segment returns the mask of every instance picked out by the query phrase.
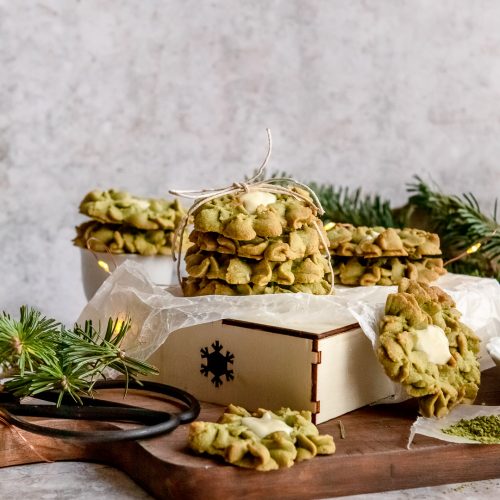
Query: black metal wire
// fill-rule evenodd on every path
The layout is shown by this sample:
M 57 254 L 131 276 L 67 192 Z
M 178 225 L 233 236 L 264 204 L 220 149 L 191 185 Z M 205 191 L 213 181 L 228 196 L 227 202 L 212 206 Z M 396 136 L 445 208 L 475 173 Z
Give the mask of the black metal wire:
M 92 403 L 88 406 L 64 405 L 58 407 L 50 405 L 33 405 L 8 402 L 0 404 L 0 415 L 9 423 L 27 431 L 55 438 L 68 438 L 88 442 L 110 442 L 127 440 L 148 439 L 171 431 L 181 424 L 190 422 L 199 415 L 200 407 L 198 400 L 188 393 L 176 387 L 149 381 L 130 381 L 128 385 L 129 389 L 135 389 L 166 396 L 181 402 L 185 408 L 177 413 L 172 413 L 147 409 L 104 400 L 87 398 Z M 123 430 L 109 430 L 77 431 L 39 425 L 19 417 L 19 415 L 58 418 L 89 420 L 133 422 L 143 424 L 143 427 Z M 98 381 L 93 388 L 97 390 L 119 388 L 124 388 L 124 382 L 116 380 Z M 54 395 L 50 393 L 41 393 L 37 398 L 50 401 L 54 400 Z

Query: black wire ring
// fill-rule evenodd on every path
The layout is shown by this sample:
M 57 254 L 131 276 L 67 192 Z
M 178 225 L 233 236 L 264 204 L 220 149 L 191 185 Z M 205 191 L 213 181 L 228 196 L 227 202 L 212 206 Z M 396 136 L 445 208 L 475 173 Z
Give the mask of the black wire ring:
M 69 438 L 87 442 L 110 442 L 128 440 L 147 439 L 171 431 L 179 425 L 192 421 L 199 415 L 200 407 L 198 400 L 188 393 L 176 387 L 149 381 L 129 381 L 128 388 L 136 389 L 164 395 L 178 400 L 185 404 L 187 408 L 180 412 L 173 414 L 166 412 L 145 409 L 118 403 L 96 400 L 92 402 L 97 403 L 105 403 L 101 406 L 93 403 L 90 408 L 72 405 L 58 407 L 43 405 L 0 404 L 0 413 L 9 423 L 27 431 L 55 438 Z M 144 423 L 144 427 L 126 430 L 94 431 L 78 431 L 62 429 L 35 424 L 17 416 L 22 415 L 108 421 L 115 420 Z M 115 380 L 98 381 L 93 388 L 100 389 L 124 388 L 124 382 Z M 52 396 L 48 393 L 35 396 L 41 399 L 53 400 Z

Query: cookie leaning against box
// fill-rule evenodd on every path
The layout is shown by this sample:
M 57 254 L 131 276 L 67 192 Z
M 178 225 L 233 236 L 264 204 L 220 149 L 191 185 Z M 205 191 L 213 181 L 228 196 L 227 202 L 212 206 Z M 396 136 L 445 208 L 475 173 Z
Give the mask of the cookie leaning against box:
M 409 395 L 418 398 L 420 413 L 424 416 L 444 417 L 458 403 L 473 403 L 478 391 L 480 380 L 479 364 L 477 358 L 480 340 L 469 327 L 460 322 L 460 313 L 456 310 L 454 300 L 438 287 L 403 279 L 399 286 L 398 293 L 389 295 L 386 302 L 385 313 L 380 325 L 379 346 L 376 353 L 387 374 L 391 379 L 402 384 Z
M 311 413 L 307 411 L 298 412 L 283 408 L 277 412 L 261 409 L 252 414 L 243 408 L 235 405 L 229 405 L 217 423 L 197 421 L 190 425 L 188 440 L 189 446 L 193 451 L 222 457 L 226 462 L 241 467 L 267 471 L 293 466 L 295 462 L 311 459 L 317 455 L 326 455 L 335 453 L 335 445 L 331 435 L 320 435 L 318 430 L 311 420 Z

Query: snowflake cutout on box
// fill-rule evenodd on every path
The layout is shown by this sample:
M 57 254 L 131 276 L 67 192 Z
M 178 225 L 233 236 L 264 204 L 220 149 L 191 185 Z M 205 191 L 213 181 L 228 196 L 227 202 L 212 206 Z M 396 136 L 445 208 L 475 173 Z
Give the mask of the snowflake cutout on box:
M 201 357 L 206 360 L 206 364 L 202 364 L 201 367 L 200 372 L 207 377 L 210 372 L 213 376 L 210 381 L 217 387 L 223 384 L 221 376 L 225 376 L 228 382 L 234 379 L 234 373 L 232 369 L 229 369 L 228 365 L 233 363 L 234 355 L 228 351 L 223 355 L 221 352 L 223 346 L 217 339 L 211 346 L 213 350 L 210 353 L 208 347 L 200 348 Z

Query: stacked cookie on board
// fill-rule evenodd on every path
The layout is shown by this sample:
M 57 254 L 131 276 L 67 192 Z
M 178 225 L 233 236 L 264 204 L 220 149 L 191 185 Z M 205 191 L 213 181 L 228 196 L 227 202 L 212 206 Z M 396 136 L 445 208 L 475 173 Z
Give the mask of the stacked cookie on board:
M 356 227 L 350 224 L 340 223 L 328 223 L 326 227 L 336 282 L 345 285 L 392 285 L 400 283 L 403 278 L 407 278 L 427 283 L 435 280 L 440 276 L 446 273 L 441 256 L 439 235 L 418 229 L 408 228 L 398 229 L 378 227 Z
M 127 192 L 110 189 L 106 191 L 94 190 L 85 196 L 80 205 L 80 212 L 93 219 L 76 227 L 77 235 L 73 242 L 78 246 L 100 252 L 108 251 L 114 254 L 138 254 L 147 256 L 158 255 L 171 255 L 172 251 L 174 231 L 185 213 L 177 200 L 150 199 L 133 196 Z
M 209 201 L 194 211 L 194 228 L 189 237 L 193 244 L 186 253 L 186 270 L 189 276 L 182 282 L 184 294 L 190 296 L 215 294 L 222 295 L 245 295 L 296 292 L 303 292 L 322 295 L 330 293 L 332 277 L 328 260 L 322 253 L 321 235 L 322 226 L 313 204 L 306 201 L 310 199 L 307 192 L 297 188 L 292 189 L 303 198 L 299 199 L 291 194 L 277 194 L 260 191 L 226 195 Z

